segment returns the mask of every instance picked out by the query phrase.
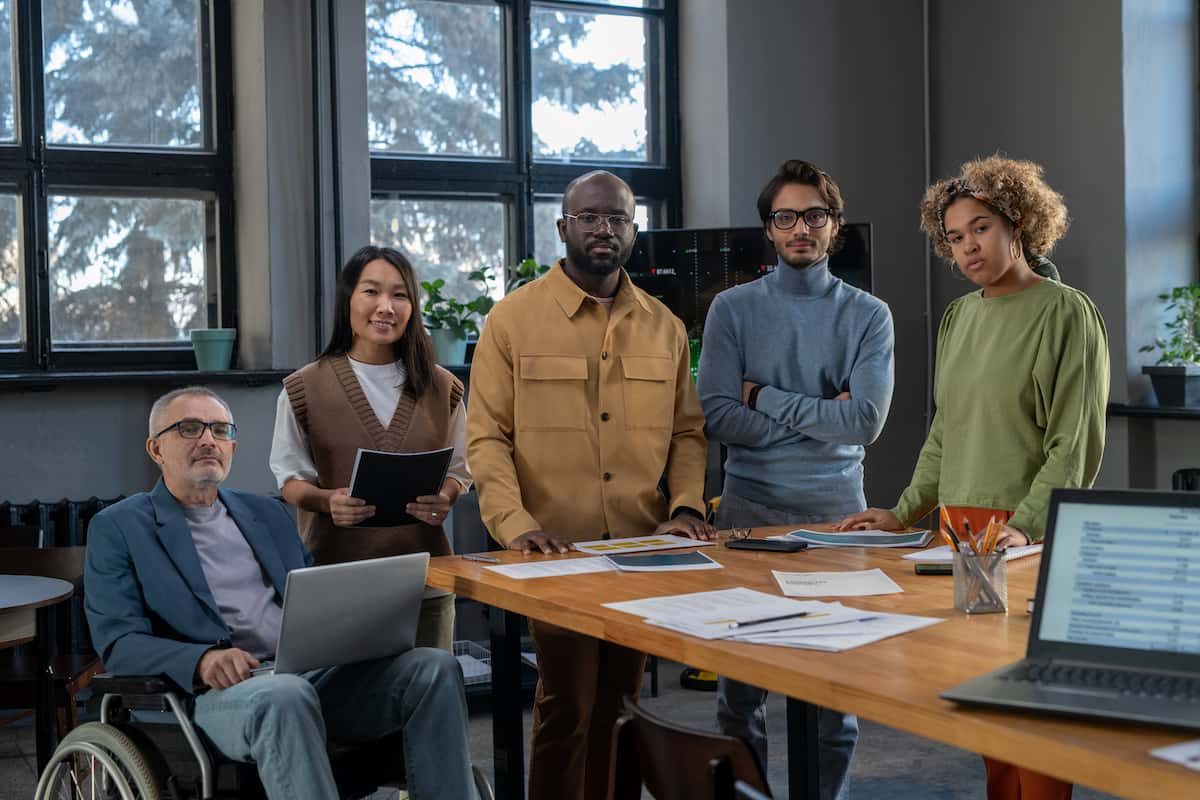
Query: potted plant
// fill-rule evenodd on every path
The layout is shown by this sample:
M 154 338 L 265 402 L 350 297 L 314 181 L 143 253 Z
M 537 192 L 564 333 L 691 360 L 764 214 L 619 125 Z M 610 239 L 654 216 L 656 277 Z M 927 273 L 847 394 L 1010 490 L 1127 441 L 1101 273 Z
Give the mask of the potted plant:
M 440 278 L 433 281 L 422 281 L 421 286 L 427 295 L 423 311 L 423 320 L 432 338 L 437 361 L 441 364 L 461 364 L 465 362 L 465 355 L 468 338 L 479 334 L 478 322 L 492 309 L 494 301 L 486 292 L 486 284 L 490 277 L 487 270 L 476 270 L 469 274 L 468 279 L 483 284 L 484 288 L 477 296 L 464 302 L 441 294 L 446 281 Z
M 533 258 L 529 257 L 520 262 L 511 270 L 510 277 L 506 285 L 506 293 L 510 293 L 516 289 L 540 277 L 550 270 L 550 265 L 540 264 Z
M 1165 309 L 1175 315 L 1166 325 L 1168 334 L 1166 338 L 1156 338 L 1154 345 L 1143 346 L 1139 352 L 1161 351 L 1157 365 L 1142 367 L 1143 373 L 1149 375 L 1160 406 L 1200 406 L 1200 282 L 1176 288 L 1157 296 L 1166 303 Z

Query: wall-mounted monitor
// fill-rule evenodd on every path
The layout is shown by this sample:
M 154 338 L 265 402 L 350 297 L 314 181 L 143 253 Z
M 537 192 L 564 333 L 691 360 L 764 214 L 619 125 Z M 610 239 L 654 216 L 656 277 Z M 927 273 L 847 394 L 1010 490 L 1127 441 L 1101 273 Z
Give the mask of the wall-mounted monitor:
M 650 230 L 639 232 L 635 246 L 626 268 L 634 283 L 661 301 L 683 320 L 690 338 L 700 338 L 709 306 L 716 294 L 727 288 L 754 280 L 774 270 L 777 262 L 776 252 L 760 227 L 747 228 Z M 844 226 L 845 239 L 842 250 L 830 257 L 830 271 L 847 283 L 868 292 L 872 291 L 872 254 L 871 227 L 869 223 L 849 223 Z

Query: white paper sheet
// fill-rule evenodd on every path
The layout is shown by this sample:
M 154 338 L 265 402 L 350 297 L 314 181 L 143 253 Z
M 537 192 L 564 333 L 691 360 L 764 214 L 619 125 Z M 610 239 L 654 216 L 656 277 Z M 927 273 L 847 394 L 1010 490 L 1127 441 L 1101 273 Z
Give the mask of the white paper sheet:
M 590 558 L 565 558 L 523 563 L 498 565 L 484 567 L 507 577 L 517 579 L 526 579 L 609 571 L 617 570 L 605 557 L 592 557 Z
M 949 545 L 943 545 L 938 547 L 903 555 L 902 559 L 926 563 L 949 563 L 953 561 L 952 555 L 953 551 Z M 1043 544 L 1039 544 L 1011 547 L 1006 550 L 1005 561 L 1009 561 L 1038 554 L 1042 551 Z
M 732 589 L 650 598 L 606 604 L 608 608 L 640 616 L 648 623 L 705 639 L 731 638 L 752 632 L 806 628 L 834 624 L 846 620 L 863 618 L 874 613 L 845 608 L 842 604 L 791 600 L 741 587 Z M 742 627 L 731 627 L 731 623 L 739 623 Z
M 690 547 L 715 545 L 714 541 L 697 540 L 673 534 L 666 534 L 638 537 L 598 540 L 574 543 L 574 547 L 578 551 L 594 555 L 613 555 Z
M 836 572 L 784 572 L 773 570 L 772 572 L 783 594 L 790 597 L 862 596 L 900 593 L 904 590 L 881 570 L 877 568 L 871 570 Z
M 778 646 L 836 652 L 840 652 L 920 629 L 944 621 L 939 618 L 892 614 L 881 614 L 865 619 L 800 631 L 787 631 L 739 636 L 737 641 Z
M 1157 758 L 1181 765 L 1195 771 L 1200 771 L 1200 740 L 1193 740 L 1152 750 L 1150 754 Z

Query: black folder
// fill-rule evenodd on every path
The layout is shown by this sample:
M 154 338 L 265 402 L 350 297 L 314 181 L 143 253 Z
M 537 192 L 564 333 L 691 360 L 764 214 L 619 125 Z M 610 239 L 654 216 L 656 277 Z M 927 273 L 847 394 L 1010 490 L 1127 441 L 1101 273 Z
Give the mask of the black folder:
M 360 523 L 355 527 L 389 527 L 418 523 L 417 519 L 407 513 L 406 506 L 420 496 L 437 494 L 445 480 L 453 451 L 452 446 L 438 450 L 412 453 L 400 453 L 358 449 L 351 480 L 350 495 L 376 507 L 375 515 Z

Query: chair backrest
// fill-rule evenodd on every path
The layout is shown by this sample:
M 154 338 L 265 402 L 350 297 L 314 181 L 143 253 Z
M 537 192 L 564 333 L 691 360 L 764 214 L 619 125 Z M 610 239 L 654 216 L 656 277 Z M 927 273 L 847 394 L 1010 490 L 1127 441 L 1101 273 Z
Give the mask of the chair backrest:
M 1174 471 L 1172 478 L 1172 489 L 1176 491 L 1200 491 L 1200 468 L 1185 468 Z
M 86 547 L 80 546 L 72 547 L 6 547 L 0 548 L 0 574 L 26 575 L 56 578 L 70 582 L 79 589 L 82 585 Z
M 720 734 L 686 728 L 656 717 L 627 700 L 614 728 L 613 753 L 610 768 L 610 800 L 632 800 L 640 797 L 643 784 L 655 800 L 722 800 L 732 796 L 733 780 L 741 780 L 761 792 L 769 791 L 763 770 L 751 748 L 742 740 Z

